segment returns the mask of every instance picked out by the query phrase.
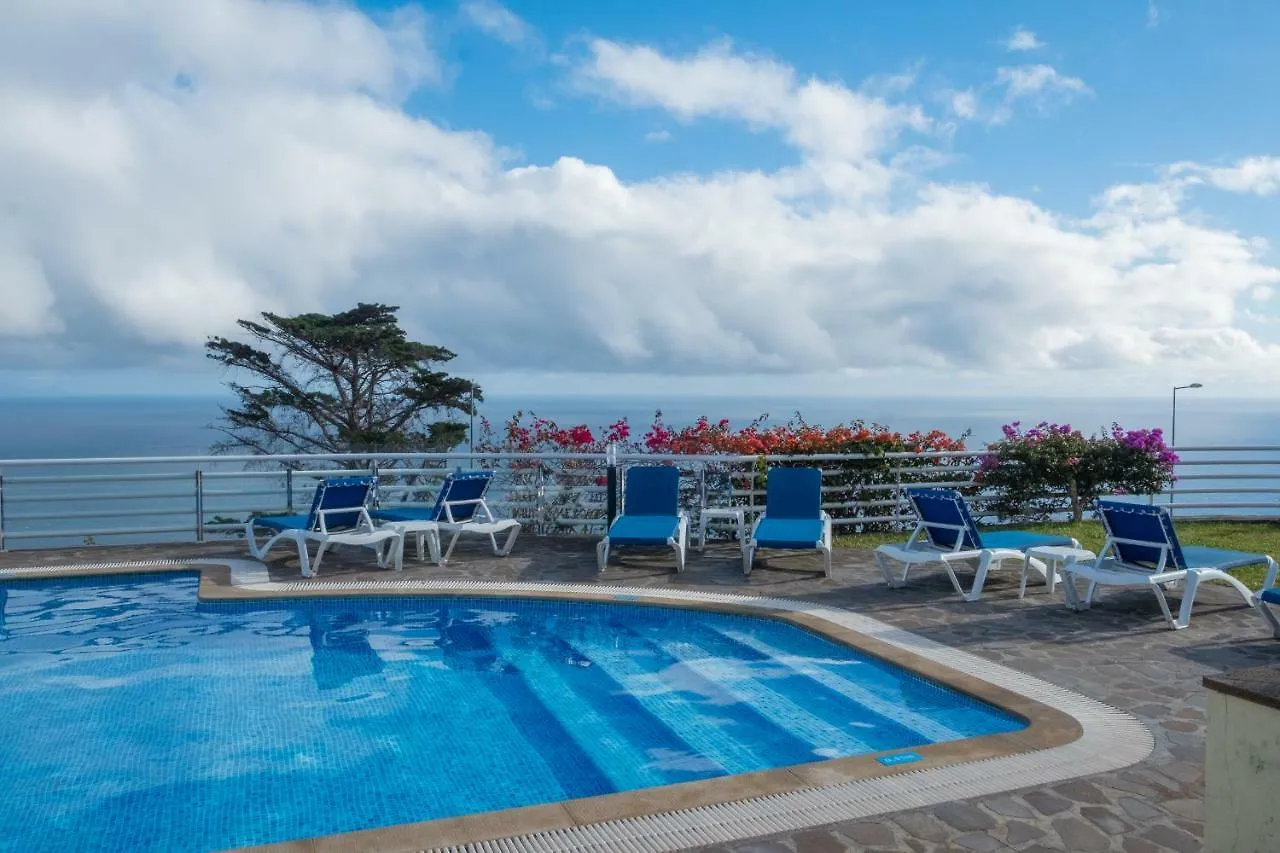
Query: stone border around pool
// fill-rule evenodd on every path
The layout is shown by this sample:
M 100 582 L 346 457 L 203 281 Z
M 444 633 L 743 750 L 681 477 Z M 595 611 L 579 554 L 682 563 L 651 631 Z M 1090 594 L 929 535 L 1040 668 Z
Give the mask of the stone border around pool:
M 1019 716 L 1029 724 L 1024 730 L 914 748 L 921 760 L 891 767 L 876 760 L 898 750 L 567 801 L 245 848 L 263 853 L 299 853 L 303 851 L 444 851 L 460 853 L 487 851 L 674 851 L 701 845 L 733 842 L 1050 783 L 1120 769 L 1145 759 L 1155 746 L 1151 734 L 1137 719 L 1082 695 L 860 614 L 806 601 L 752 595 L 575 583 L 485 582 L 423 579 L 271 581 L 264 565 L 247 559 L 188 559 L 0 569 L 0 579 L 45 578 L 138 572 L 200 571 L 199 598 L 206 601 L 292 598 L 409 595 L 513 597 L 653 605 L 762 616 L 788 622 L 902 667 Z

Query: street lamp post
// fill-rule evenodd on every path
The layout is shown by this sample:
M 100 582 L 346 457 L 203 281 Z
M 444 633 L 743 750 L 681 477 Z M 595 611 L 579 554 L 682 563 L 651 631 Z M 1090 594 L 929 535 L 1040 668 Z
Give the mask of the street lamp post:
M 1203 387 L 1201 383 L 1189 383 L 1191 384 L 1180 386 L 1173 386 L 1172 393 L 1171 424 L 1170 437 L 1170 446 L 1175 450 L 1177 446 L 1176 439 L 1176 414 L 1177 394 L 1179 390 L 1196 389 Z M 1170 491 L 1170 504 L 1174 503 L 1176 498 L 1175 492 L 1176 487 L 1171 484 Z
M 1194 389 L 1198 389 L 1203 387 L 1201 383 L 1191 383 L 1187 385 L 1174 386 L 1172 390 L 1171 432 L 1170 437 L 1170 445 L 1176 449 L 1176 416 L 1177 394 L 1179 390 Z
M 475 449 L 474 439 L 475 419 L 475 382 L 472 380 L 470 388 L 470 403 L 469 407 L 470 411 L 469 448 L 469 452 L 474 457 Z M 474 466 L 474 458 L 473 458 L 470 463 Z

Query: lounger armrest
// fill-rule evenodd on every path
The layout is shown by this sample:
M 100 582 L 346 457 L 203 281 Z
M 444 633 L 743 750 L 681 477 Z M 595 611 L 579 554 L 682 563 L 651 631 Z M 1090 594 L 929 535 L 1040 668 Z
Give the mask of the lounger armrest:
M 360 517 L 356 527 L 371 530 L 375 528 L 367 507 L 362 506 L 357 509 L 351 507 L 316 510 L 320 533 L 328 533 L 326 517 L 330 515 L 348 514 L 356 511 Z

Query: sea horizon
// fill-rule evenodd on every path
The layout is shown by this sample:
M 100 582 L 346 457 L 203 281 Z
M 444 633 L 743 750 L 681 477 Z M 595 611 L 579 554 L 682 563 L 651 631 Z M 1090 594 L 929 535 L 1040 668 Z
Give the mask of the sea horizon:
M 494 395 L 479 404 L 475 438 L 481 439 L 483 418 L 499 433 L 506 420 L 523 410 L 527 423 L 535 414 L 566 426 L 584 424 L 594 430 L 626 417 L 635 435 L 642 435 L 660 410 L 663 422 L 677 428 L 691 424 L 699 417 L 728 420 L 737 429 L 762 416 L 768 425 L 784 424 L 798 416 L 814 425 L 829 426 L 859 420 L 905 433 L 938 429 L 956 438 L 965 434 L 968 447 L 981 447 L 999 438 L 1001 425 L 1019 420 L 1025 427 L 1043 421 L 1070 424 L 1087 433 L 1105 430 L 1115 421 L 1127 428 L 1159 428 L 1170 433 L 1170 400 L 1155 397 L 1103 398 L 1008 396 L 977 397 L 871 396 L 855 398 L 830 396 L 758 394 L 669 395 L 631 394 L 593 395 L 566 393 L 553 395 Z M 155 455 L 203 455 L 219 437 L 214 426 L 228 397 L 209 395 L 172 396 L 142 394 L 0 397 L 0 459 L 69 458 Z M 1280 400 L 1252 397 L 1230 398 L 1188 394 L 1180 397 L 1177 428 L 1179 445 L 1280 445 Z M 456 413 L 450 419 L 467 425 L 470 418 Z

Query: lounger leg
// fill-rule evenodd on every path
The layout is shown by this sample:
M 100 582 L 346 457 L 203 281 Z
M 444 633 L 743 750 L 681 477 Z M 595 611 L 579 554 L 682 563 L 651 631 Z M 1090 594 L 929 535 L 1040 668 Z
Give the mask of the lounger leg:
M 314 577 L 318 567 L 319 557 L 319 552 L 317 555 L 317 566 L 313 567 L 310 560 L 305 539 L 299 537 L 296 542 L 299 558 L 301 575 L 304 577 Z M 322 546 L 320 554 L 324 548 Z
M 395 571 L 402 571 L 403 565 L 404 533 L 398 533 L 398 535 L 386 539 L 375 544 L 374 548 L 379 568 L 387 568 L 394 565 Z
M 1018 599 L 1024 599 L 1026 590 L 1028 572 L 1030 567 L 1029 561 L 1029 557 L 1024 554 L 1020 572 L 1020 581 Z
M 891 571 L 887 563 L 887 558 L 881 552 L 877 551 L 875 555 L 876 564 L 886 584 L 891 588 L 896 588 L 905 583 L 906 575 L 906 571 L 909 571 L 910 563 L 904 563 L 904 574 L 901 582 L 897 581 L 893 576 Z
M 447 548 L 444 552 L 439 561 L 440 565 L 447 562 L 462 532 L 461 530 L 456 530 L 451 537 Z
M 1197 573 L 1204 579 L 1215 579 L 1224 581 L 1235 588 L 1244 598 L 1246 602 L 1250 606 L 1256 606 L 1258 599 L 1254 592 L 1236 578 L 1227 572 L 1215 569 L 1213 570 L 1203 570 Z
M 688 526 L 687 517 L 681 515 L 677 530 L 677 534 L 673 543 L 676 550 L 677 562 L 677 572 L 682 573 L 685 569 L 688 545 Z
M 1268 567 L 1261 588 L 1262 591 L 1273 587 L 1277 578 L 1277 574 L 1280 573 L 1280 567 L 1274 559 L 1269 556 L 1266 559 Z
M 403 572 L 404 534 L 402 533 L 394 539 L 390 540 L 389 547 L 395 547 L 394 560 L 394 568 L 396 572 Z
M 324 553 L 329 548 L 330 543 L 326 541 L 319 544 L 316 555 L 311 567 L 312 576 L 317 576 Z M 300 542 L 300 546 L 305 552 L 305 544 Z
M 705 514 L 700 513 L 699 521 L 698 536 L 696 550 L 700 552 L 705 551 L 705 544 L 708 524 L 708 520 Z
M 1260 611 L 1272 629 L 1274 638 L 1280 639 L 1280 620 L 1269 604 L 1263 601 L 1260 605 Z
M 520 525 L 515 525 L 509 531 L 502 547 L 499 547 L 496 542 L 496 535 L 490 534 L 491 542 L 493 546 L 493 551 L 496 556 L 504 557 L 509 554 L 519 534 L 521 529 Z
M 1062 577 L 1064 596 L 1068 607 L 1075 612 L 1079 612 L 1087 608 L 1087 605 L 1082 607 L 1076 582 L 1076 576 L 1068 571 L 1064 569 Z
M 602 573 L 605 571 L 609 555 L 610 545 L 608 537 L 606 537 L 597 544 L 597 563 L 598 571 Z
M 255 558 L 261 560 L 264 555 L 259 549 L 256 539 L 255 528 L 252 519 L 245 524 L 244 533 L 250 554 Z
M 968 597 L 953 568 L 950 561 L 944 560 L 943 565 L 956 592 L 962 599 L 968 600 Z
M 823 556 L 824 573 L 827 578 L 832 577 L 832 548 L 824 543 L 819 546 Z
M 250 555 L 259 560 L 265 560 L 267 554 L 280 539 L 286 537 L 287 533 L 277 533 L 268 537 L 260 546 L 257 541 L 255 529 L 251 522 L 246 524 L 245 533 Z M 293 538 L 291 535 L 286 538 Z
M 742 552 L 743 566 L 744 576 L 749 576 L 752 570 L 755 550 L 755 546 L 753 541 L 747 540 L 744 544 Z
M 1195 583 L 1189 580 L 1187 589 L 1184 595 L 1181 607 L 1177 619 L 1172 614 L 1164 591 L 1159 584 L 1152 584 L 1152 588 L 1158 600 L 1159 605 L 1169 627 L 1174 630 L 1186 627 L 1189 621 L 1194 592 Z

